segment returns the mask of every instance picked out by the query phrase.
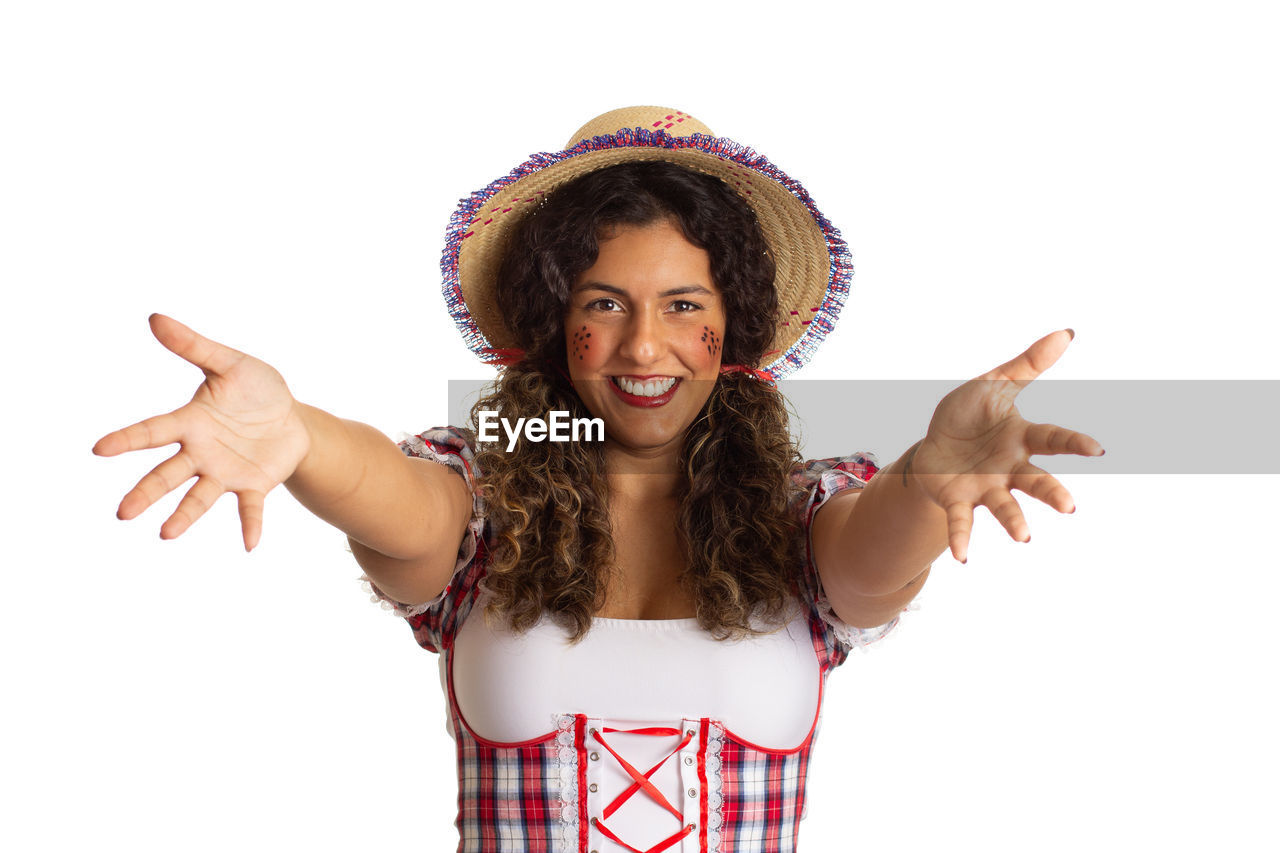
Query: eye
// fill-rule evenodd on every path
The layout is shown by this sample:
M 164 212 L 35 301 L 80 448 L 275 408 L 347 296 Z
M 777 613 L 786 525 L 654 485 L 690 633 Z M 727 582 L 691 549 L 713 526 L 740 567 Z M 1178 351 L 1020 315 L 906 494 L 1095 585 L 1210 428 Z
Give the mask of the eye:
M 591 311 L 611 312 L 619 309 L 619 305 L 613 298 L 603 297 L 591 301 L 585 306 L 586 310 Z
M 696 303 L 686 300 L 678 300 L 671 304 L 671 309 L 678 313 L 683 313 L 692 311 L 701 310 L 702 306 Z

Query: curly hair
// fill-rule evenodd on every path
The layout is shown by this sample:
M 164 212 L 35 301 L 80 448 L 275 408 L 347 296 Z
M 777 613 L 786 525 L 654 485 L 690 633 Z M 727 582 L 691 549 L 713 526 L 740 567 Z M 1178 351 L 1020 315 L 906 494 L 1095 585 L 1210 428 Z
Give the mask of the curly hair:
M 757 367 L 773 338 L 776 320 L 775 267 L 751 208 L 720 179 L 664 162 L 636 162 L 600 169 L 560 187 L 517 228 L 498 273 L 497 301 L 525 356 L 505 369 L 470 413 L 474 424 L 480 411 L 498 411 L 506 419 L 544 417 L 551 410 L 567 411 L 573 419 L 591 416 L 568 379 L 563 322 L 573 283 L 597 258 L 600 238 L 617 228 L 671 221 L 690 243 L 708 252 L 713 280 L 721 292 L 727 320 L 723 349 L 725 362 Z M 790 616 L 797 592 L 794 575 L 803 556 L 800 526 L 792 508 L 795 494 L 789 475 L 800 461 L 783 396 L 744 372 L 721 374 L 705 405 L 686 432 L 681 449 L 677 531 L 688 562 L 677 583 L 695 599 L 698 623 L 718 640 L 760 634 L 752 619 L 778 624 Z M 512 632 L 524 633 L 547 614 L 580 642 L 605 602 L 615 562 L 604 446 L 590 442 L 520 442 L 512 452 L 481 446 L 476 460 L 493 535 L 486 589 L 493 595 L 484 618 L 504 618 Z

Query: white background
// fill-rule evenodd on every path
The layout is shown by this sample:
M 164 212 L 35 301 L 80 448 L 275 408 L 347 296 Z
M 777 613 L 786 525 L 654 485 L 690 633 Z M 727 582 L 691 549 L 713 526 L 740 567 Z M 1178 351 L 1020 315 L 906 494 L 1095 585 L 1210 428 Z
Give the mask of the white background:
M 19 850 L 452 850 L 456 768 L 434 664 L 402 623 L 366 600 L 342 538 L 279 491 L 269 498 L 263 545 L 246 557 L 229 498 L 177 542 L 157 539 L 176 495 L 129 524 L 113 518 L 120 496 L 168 451 L 104 460 L 88 452 L 99 435 L 185 402 L 201 377 L 149 337 L 146 315 L 161 310 L 279 367 L 300 399 L 395 434 L 442 422 L 447 379 L 486 375 L 453 332 L 438 292 L 443 229 L 456 201 L 609 108 L 641 102 L 677 106 L 760 151 L 805 184 L 854 249 L 858 278 L 840 326 L 801 378 L 967 378 L 1008 359 L 1047 331 L 1071 325 L 1078 337 L 1049 375 L 1059 378 L 1280 378 L 1275 346 L 1278 169 L 1276 14 L 1267 3 L 1107 2 L 766 4 L 543 4 L 221 3 L 7 4 L 0 18 L 0 275 L 3 281 L 4 507 L 2 847 Z M 1230 440 L 1229 411 L 1222 434 L 1189 444 L 1164 475 L 1074 475 L 1066 479 L 1080 510 L 1068 518 L 1024 498 L 1033 543 L 1017 545 L 983 512 L 966 567 L 944 557 L 896 636 L 832 674 L 802 836 L 803 850 L 1276 850 L 1277 774 L 1275 477 L 1201 475 L 1196 468 Z M 864 449 L 852 420 L 847 449 Z

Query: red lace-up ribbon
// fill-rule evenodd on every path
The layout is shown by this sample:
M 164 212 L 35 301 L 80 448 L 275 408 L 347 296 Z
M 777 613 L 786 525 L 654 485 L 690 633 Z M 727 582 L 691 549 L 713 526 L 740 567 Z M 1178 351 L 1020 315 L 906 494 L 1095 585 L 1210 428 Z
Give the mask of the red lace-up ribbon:
M 642 790 L 658 804 L 670 812 L 683 824 L 683 813 L 668 800 L 650 781 L 650 777 L 692 740 L 694 734 L 692 730 L 683 734 L 682 740 L 671 752 L 643 774 L 622 757 L 603 738 L 599 730 L 592 728 L 589 734 L 612 755 L 627 774 L 634 780 L 633 784 L 607 805 L 603 811 L 603 818 L 607 818 L 636 793 Z M 640 850 L 623 841 L 604 825 L 602 819 L 592 818 L 592 824 L 607 838 L 634 853 L 659 853 L 677 843 L 695 830 L 696 824 L 682 825 L 681 829 L 671 836 L 646 850 Z M 683 732 L 678 728 L 652 727 L 632 729 L 620 729 L 605 727 L 604 732 L 609 733 L 613 732 L 657 736 L 680 736 Z

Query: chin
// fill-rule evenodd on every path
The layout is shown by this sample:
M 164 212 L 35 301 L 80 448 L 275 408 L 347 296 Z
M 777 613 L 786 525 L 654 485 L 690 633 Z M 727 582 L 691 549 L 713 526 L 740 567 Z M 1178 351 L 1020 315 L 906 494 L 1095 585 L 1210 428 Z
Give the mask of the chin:
M 679 445 L 683 440 L 688 428 L 687 424 L 682 427 L 674 427 L 655 424 L 644 427 L 630 424 L 618 429 L 611 428 L 606 419 L 605 432 L 607 440 L 619 446 L 635 450 L 668 448 L 673 444 Z

